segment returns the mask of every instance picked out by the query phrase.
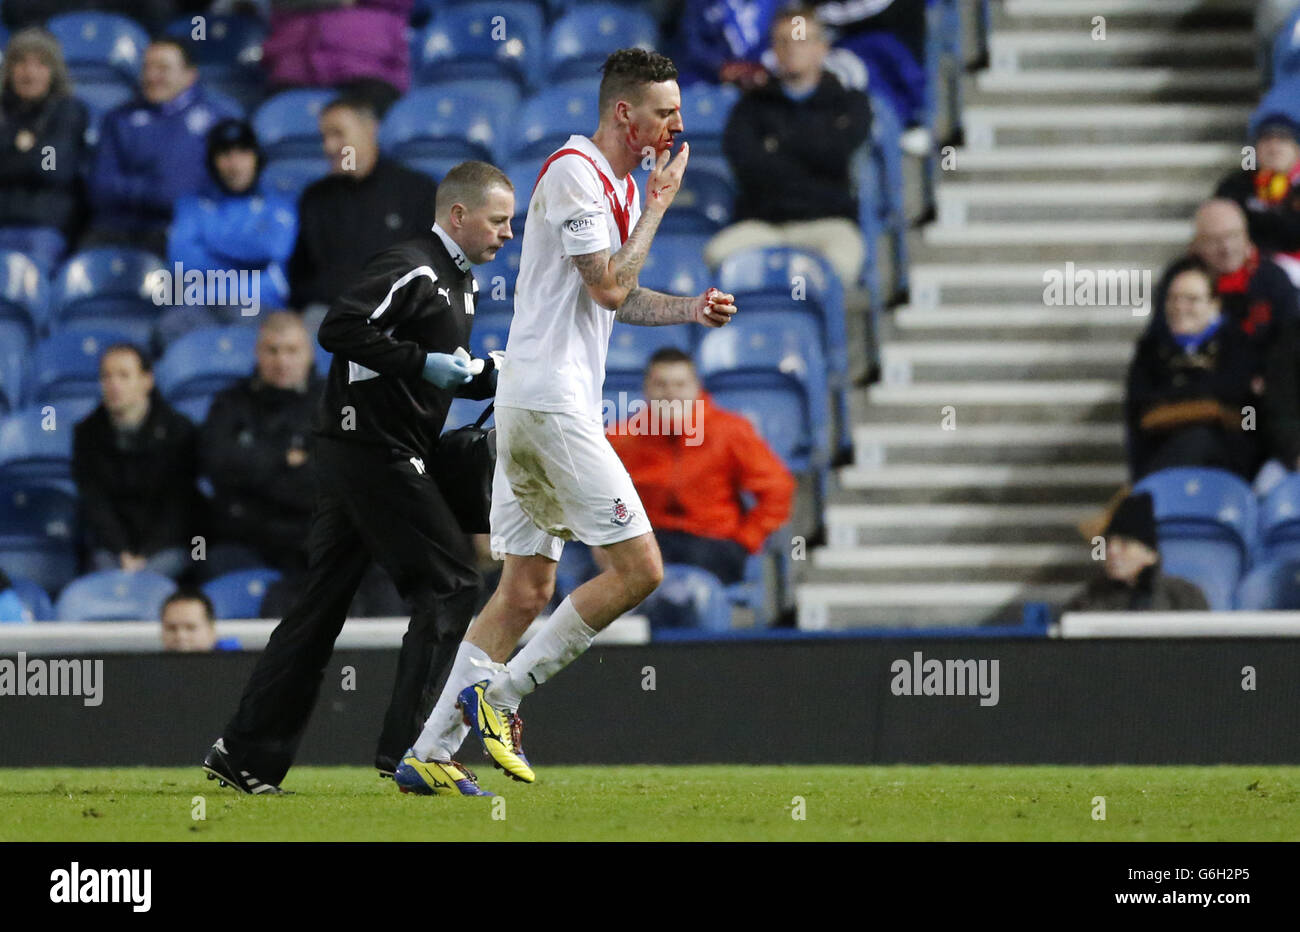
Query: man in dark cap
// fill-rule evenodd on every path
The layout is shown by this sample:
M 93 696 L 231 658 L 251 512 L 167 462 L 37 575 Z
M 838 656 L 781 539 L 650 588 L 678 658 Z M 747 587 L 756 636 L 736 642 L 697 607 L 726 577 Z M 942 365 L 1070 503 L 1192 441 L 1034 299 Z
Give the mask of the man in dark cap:
M 289 200 L 259 188 L 263 157 L 253 128 L 245 120 L 229 119 L 217 123 L 207 135 L 208 180 L 201 192 L 178 200 L 168 243 L 169 261 L 182 264 L 184 271 L 257 272 L 257 306 L 271 309 L 287 307 L 288 285 L 284 267 L 292 252 L 297 230 L 296 206 Z M 238 303 L 229 297 L 223 302 L 216 293 L 207 295 L 208 305 Z
M 1162 573 L 1157 540 L 1153 498 L 1145 492 L 1123 498 L 1104 531 L 1104 571 L 1101 577 L 1089 583 L 1066 604 L 1065 612 L 1101 611 L 1208 611 L 1208 604 L 1200 589 L 1189 581 Z
M 1251 239 L 1263 253 L 1274 258 L 1287 272 L 1293 283 L 1300 283 L 1300 124 L 1292 117 L 1283 113 L 1264 116 L 1259 123 L 1254 142 L 1255 160 L 1252 166 L 1232 172 L 1218 185 L 1217 196 L 1235 200 L 1246 211 Z

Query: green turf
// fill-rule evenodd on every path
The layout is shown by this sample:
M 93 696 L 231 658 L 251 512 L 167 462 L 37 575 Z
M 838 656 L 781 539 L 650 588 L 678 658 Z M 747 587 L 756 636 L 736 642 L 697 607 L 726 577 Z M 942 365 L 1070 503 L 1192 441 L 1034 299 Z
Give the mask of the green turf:
M 205 779 L 198 769 L 0 769 L 0 841 L 327 840 L 1143 840 L 1300 840 L 1300 768 L 1268 766 L 1170 767 L 982 767 L 967 766 L 827 767 L 543 767 L 536 785 L 516 785 L 485 765 L 478 773 L 485 788 L 501 794 L 505 805 L 490 800 L 401 796 L 392 783 L 363 768 L 295 768 L 284 784 L 297 795 L 276 798 L 240 796 Z M 1093 819 L 1094 797 L 1105 796 L 1106 821 Z M 192 818 L 202 796 L 206 819 Z M 797 797 L 802 797 L 805 819 L 796 820 Z

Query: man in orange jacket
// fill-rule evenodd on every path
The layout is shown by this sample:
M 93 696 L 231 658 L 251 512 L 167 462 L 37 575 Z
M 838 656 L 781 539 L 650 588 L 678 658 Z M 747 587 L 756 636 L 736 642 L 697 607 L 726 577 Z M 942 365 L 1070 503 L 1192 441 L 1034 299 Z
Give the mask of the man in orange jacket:
M 696 565 L 715 573 L 725 585 L 741 581 L 747 556 L 759 552 L 768 535 L 787 521 L 796 484 L 793 476 L 744 417 L 717 407 L 702 389 L 690 356 L 676 348 L 663 348 L 654 353 L 645 372 L 645 395 L 651 409 L 658 405 L 659 414 L 638 420 L 634 415 L 610 432 L 610 441 L 629 472 L 657 538 L 664 562 Z M 741 493 L 752 494 L 755 504 L 746 511 L 742 506 Z

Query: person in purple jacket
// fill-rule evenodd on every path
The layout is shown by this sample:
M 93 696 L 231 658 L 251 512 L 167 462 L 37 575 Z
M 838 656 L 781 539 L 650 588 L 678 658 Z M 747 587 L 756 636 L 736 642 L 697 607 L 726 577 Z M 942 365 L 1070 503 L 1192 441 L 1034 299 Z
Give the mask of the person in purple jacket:
M 198 82 L 198 72 L 185 45 L 173 39 L 156 39 L 145 52 L 139 97 L 107 113 L 89 178 L 91 229 L 81 245 L 121 244 L 142 246 L 162 255 L 166 248 L 166 231 L 177 198 L 200 191 L 207 179 L 206 150 L 208 132 L 221 118 L 238 116 L 236 104 L 208 93 Z

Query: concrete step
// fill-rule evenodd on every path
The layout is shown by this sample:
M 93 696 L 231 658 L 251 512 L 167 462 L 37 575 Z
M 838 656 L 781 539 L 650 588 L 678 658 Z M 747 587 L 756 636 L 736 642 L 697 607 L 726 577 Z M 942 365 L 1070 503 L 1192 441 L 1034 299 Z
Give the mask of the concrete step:
M 1106 30 L 1104 37 L 1098 31 L 1074 29 L 1000 30 L 990 36 L 990 71 L 1012 73 L 1045 69 L 1079 69 L 1103 67 L 1109 69 L 1142 69 L 1154 67 L 1178 67 L 1193 63 L 1199 67 L 1247 68 L 1254 65 L 1255 44 L 1253 35 L 1245 31 L 1227 34 L 1209 31 L 1172 36 L 1167 28 Z
M 1041 543 L 1074 544 L 1082 539 L 1076 527 L 1079 522 L 1093 515 L 1097 509 L 1076 505 L 985 505 L 959 504 L 927 506 L 869 505 L 838 503 L 827 506 L 825 517 L 828 547 L 836 550 L 872 544 L 999 543 Z
M 1218 142 L 1243 136 L 1251 111 L 1250 106 L 1197 104 L 1127 104 L 1081 105 L 1066 107 L 990 105 L 966 108 L 963 115 L 965 143 L 969 148 L 982 150 L 1002 146 L 1063 143 L 1093 145 L 1122 142 Z
M 925 466 L 958 462 L 969 465 L 1044 465 L 1065 463 L 1123 461 L 1123 432 L 1118 424 L 1068 423 L 1015 423 L 978 423 L 947 429 L 936 423 L 865 424 L 854 429 L 855 466 L 862 469 L 875 469 L 883 466 L 916 465 Z
M 1030 101 L 1036 98 L 1059 99 L 1063 102 L 1096 103 L 1109 100 L 1138 102 L 1156 100 L 1193 102 L 1242 101 L 1258 94 L 1259 74 L 1256 67 L 1201 67 L 1197 67 L 1093 68 L 1040 68 L 1018 71 L 983 71 L 976 75 L 975 86 L 982 93 L 1017 100 Z
M 865 490 L 935 488 L 953 490 L 1003 488 L 1009 487 L 1058 489 L 1068 487 L 1112 490 L 1127 481 L 1127 472 L 1121 464 L 1113 462 L 1044 465 L 988 464 L 945 464 L 888 466 L 874 467 L 858 465 L 841 470 L 838 475 L 840 487 Z
M 1070 382 L 1057 380 L 997 382 L 983 380 L 895 385 L 879 383 L 866 389 L 866 422 L 942 426 L 946 422 L 962 426 L 1017 421 L 1034 424 L 1055 423 L 1073 424 L 1106 421 L 1119 417 L 1122 409 L 1123 387 L 1116 379 Z
M 1195 209 L 1209 194 L 1205 185 L 1177 181 L 1099 184 L 1060 182 L 1009 183 L 1005 182 L 953 182 L 939 186 L 936 194 L 937 226 L 948 227 L 995 222 L 1042 224 L 1057 221 L 1066 210 L 1072 222 L 1129 222 L 1172 221 L 1187 224 Z
M 1023 305 L 1036 302 L 1071 316 L 1075 311 L 1106 309 L 1121 317 L 1125 313 L 1145 320 L 1151 311 L 1142 303 L 1151 297 L 1155 272 L 1164 262 L 1122 268 L 1115 264 L 1114 254 L 1107 262 L 1087 263 L 1082 259 L 1062 263 L 1058 254 L 1056 261 L 991 263 L 977 265 L 949 262 L 922 262 L 912 266 L 910 289 L 911 305 L 919 309 L 936 309 L 946 304 L 970 303 L 983 304 L 1005 301 L 1010 304 Z M 1090 278 L 1093 283 L 1093 305 L 1065 304 L 1057 306 L 1047 302 L 1058 300 L 1078 300 L 1086 298 L 1081 286 Z M 1134 250 L 1124 249 L 1124 260 L 1131 261 Z
M 808 630 L 827 630 L 866 626 L 929 626 L 1020 621 L 1025 601 L 1065 602 L 1079 587 L 1074 584 L 1026 584 L 1014 582 L 951 582 L 937 579 L 927 583 L 805 583 L 796 588 L 798 627 Z
M 938 247 L 982 245 L 1029 246 L 1067 246 L 1073 251 L 1080 244 L 1122 246 L 1143 244 L 1156 245 L 1172 250 L 1187 246 L 1195 232 L 1189 220 L 1132 222 L 1080 221 L 1071 219 L 1054 222 L 971 222 L 961 225 L 932 225 L 925 228 L 922 239 L 925 243 Z
M 908 346 L 930 341 L 943 342 L 958 338 L 976 341 L 1001 340 L 1039 340 L 1048 337 L 1067 346 L 1081 346 L 1093 341 L 1135 341 L 1148 322 L 1146 318 L 1134 316 L 1129 307 L 1064 307 L 1043 305 L 1040 293 L 1040 303 L 1025 305 L 947 305 L 931 308 L 904 305 L 894 309 L 888 321 L 892 343 L 905 341 Z
M 1018 341 L 1007 338 L 993 342 L 978 342 L 973 339 L 960 342 L 893 342 L 881 348 L 882 380 L 888 384 L 906 384 L 939 380 L 964 380 L 981 378 L 1042 380 L 1057 379 L 1115 379 L 1124 377 L 1133 349 L 1133 341 L 1097 342 L 1075 345 L 1060 341 Z
M 1086 542 L 1080 539 L 1070 544 L 979 543 L 975 544 L 885 544 L 844 549 L 823 548 L 815 551 L 811 581 L 822 582 L 900 583 L 933 580 L 981 582 L 1030 582 L 1081 583 L 1098 571 Z
M 1145 168 L 1161 169 L 1164 180 L 1174 177 L 1187 180 L 1182 170 L 1202 168 L 1225 174 L 1240 160 L 1241 146 L 1229 142 L 1201 143 L 1187 145 L 1167 144 L 1154 141 L 1145 145 L 1075 145 L 1053 146 L 1044 145 L 1004 146 L 993 149 L 958 148 L 954 154 L 955 166 L 952 175 L 1001 171 L 1055 172 L 1064 181 L 1078 181 L 1081 173 L 1111 170 L 1122 172 Z

